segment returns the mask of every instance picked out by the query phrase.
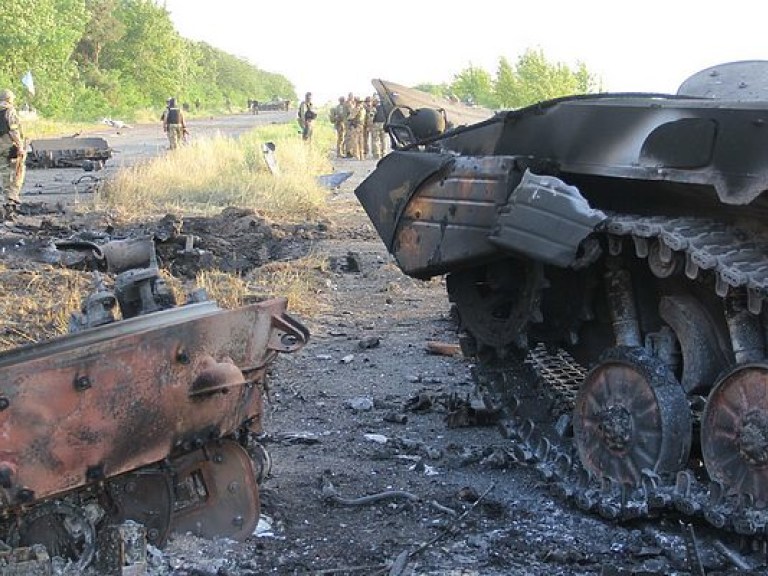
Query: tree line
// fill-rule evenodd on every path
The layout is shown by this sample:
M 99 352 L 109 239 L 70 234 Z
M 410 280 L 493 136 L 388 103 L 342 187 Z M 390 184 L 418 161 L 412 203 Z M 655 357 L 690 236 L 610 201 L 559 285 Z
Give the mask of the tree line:
M 470 66 L 456 74 L 451 83 L 439 84 L 422 84 L 415 88 L 443 97 L 451 97 L 493 109 L 511 109 L 523 107 L 538 102 L 562 96 L 597 92 L 601 90 L 599 79 L 587 69 L 585 64 L 579 62 L 572 67 L 560 62 L 552 62 L 548 60 L 541 49 L 528 49 L 512 65 L 506 57 L 500 57 L 495 75 L 482 68 Z
M 181 102 L 191 104 L 198 103 L 207 109 L 225 108 L 229 103 L 240 108 L 249 99 L 270 100 L 274 97 L 296 100 L 295 87 L 283 75 L 262 70 L 245 60 L 222 51 L 204 42 L 191 41 L 180 36 L 174 27 L 167 10 L 155 0 L 15 0 L 4 4 L 0 14 L 0 87 L 9 87 L 19 96 L 18 100 L 35 108 L 44 116 L 57 119 L 86 120 L 119 114 L 130 119 L 138 110 L 162 107 L 168 97 L 175 96 Z M 20 81 L 27 71 L 31 72 L 35 89 L 32 95 Z

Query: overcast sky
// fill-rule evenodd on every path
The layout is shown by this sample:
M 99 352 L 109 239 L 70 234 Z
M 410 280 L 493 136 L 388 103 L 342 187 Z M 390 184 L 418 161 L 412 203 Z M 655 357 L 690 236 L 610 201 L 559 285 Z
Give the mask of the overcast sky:
M 352 91 L 362 95 L 373 93 L 371 78 L 380 78 L 406 85 L 450 82 L 454 74 L 471 65 L 495 74 L 500 56 L 513 63 L 528 48 L 541 49 L 548 60 L 574 66 L 579 60 L 601 79 L 605 91 L 675 92 L 680 83 L 694 72 L 726 61 L 768 59 L 768 2 L 739 0 L 642 0 L 631 2 L 600 0 L 548 0 L 522 2 L 490 0 L 409 0 L 367 1 L 201 0 L 164 0 L 179 33 L 189 39 L 205 41 L 225 51 L 243 57 L 263 70 L 283 74 L 294 84 L 298 95 L 311 90 L 320 104 Z

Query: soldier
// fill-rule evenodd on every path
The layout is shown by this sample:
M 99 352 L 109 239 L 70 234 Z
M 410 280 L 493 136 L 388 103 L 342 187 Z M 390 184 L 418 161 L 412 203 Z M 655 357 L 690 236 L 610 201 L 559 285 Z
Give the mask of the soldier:
M 20 201 L 20 194 L 25 175 L 25 164 L 26 146 L 17 112 L 14 106 L 15 96 L 11 90 L 5 89 L 0 94 L 0 184 L 4 197 L 4 209 L 6 217 L 11 217 L 17 212 Z
M 177 107 L 175 98 L 169 98 L 167 108 L 162 116 L 164 129 L 167 135 L 169 142 L 169 146 L 171 150 L 176 149 L 183 138 L 187 131 L 183 112 Z
M 344 157 L 351 158 L 354 156 L 352 152 L 352 134 L 350 125 L 350 121 L 355 105 L 355 98 L 352 92 L 350 92 L 347 97 L 344 103 L 344 115 L 345 135 L 344 146 L 343 144 Z
M 306 92 L 304 101 L 300 105 L 298 111 L 298 121 L 302 131 L 302 139 L 305 141 L 311 141 L 313 125 L 314 121 L 317 116 L 312 101 L 312 93 Z
M 356 98 L 348 116 L 348 137 L 350 144 L 350 152 L 352 157 L 361 160 L 363 159 L 363 125 L 365 121 L 365 109 L 361 100 Z
M 383 106 L 379 101 L 376 95 L 372 100 L 372 107 L 374 111 L 371 126 L 372 153 L 374 158 L 378 159 L 382 158 L 386 150 L 386 134 L 384 129 L 385 119 L 385 111 Z
M 346 126 L 345 121 L 346 117 L 345 98 L 341 95 L 338 100 L 339 104 L 331 109 L 329 113 L 329 118 L 335 129 L 337 134 L 336 149 L 337 158 L 346 155 L 344 148 L 346 133 Z
M 374 112 L 372 104 L 372 100 L 370 96 L 365 97 L 363 106 L 364 110 L 364 120 L 362 128 L 362 137 L 363 157 L 366 159 L 371 151 L 371 130 Z

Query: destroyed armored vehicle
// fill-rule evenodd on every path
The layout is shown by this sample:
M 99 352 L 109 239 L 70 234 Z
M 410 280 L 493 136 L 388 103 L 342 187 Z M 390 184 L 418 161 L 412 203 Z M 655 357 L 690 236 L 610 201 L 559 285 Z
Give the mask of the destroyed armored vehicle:
M 60 557 L 82 568 L 98 558 L 97 549 L 102 537 L 130 521 L 141 525 L 148 544 L 161 547 L 171 531 L 244 540 L 253 533 L 260 515 L 259 484 L 269 471 L 269 456 L 258 442 L 263 420 L 262 389 L 268 367 L 278 354 L 298 351 L 308 340 L 308 331 L 286 313 L 286 299 L 272 299 L 234 310 L 222 309 L 198 291 L 180 306 L 158 270 L 152 239 L 113 241 L 98 247 L 96 255 L 114 276 L 114 286 L 108 286 L 96 272 L 94 290 L 72 317 L 70 335 L 0 353 L 0 427 L 4 436 L 0 451 L 0 539 L 13 549 L 30 550 L 43 546 L 48 557 Z
M 91 170 L 96 166 L 102 167 L 105 162 L 111 158 L 112 150 L 105 139 L 100 137 L 65 137 L 61 138 L 35 139 L 30 142 L 26 157 L 26 167 L 31 168 L 66 168 L 73 167 Z
M 254 106 L 257 111 L 287 111 L 290 106 L 290 99 L 281 99 L 275 98 L 270 101 L 262 102 L 254 101 Z
M 513 437 L 530 446 L 526 458 L 535 462 L 562 495 L 609 518 L 647 517 L 669 509 L 691 517 L 703 517 L 716 527 L 743 534 L 764 535 L 768 529 L 768 305 L 768 61 L 743 61 L 713 67 L 689 77 L 676 94 L 614 93 L 575 95 L 499 113 L 484 121 L 420 137 L 404 122 L 389 131 L 397 146 L 358 187 L 355 193 L 393 257 L 407 275 L 423 279 L 446 274 L 448 296 L 459 315 L 463 351 L 498 371 Z M 524 364 L 538 369 L 536 386 L 518 386 L 511 374 Z

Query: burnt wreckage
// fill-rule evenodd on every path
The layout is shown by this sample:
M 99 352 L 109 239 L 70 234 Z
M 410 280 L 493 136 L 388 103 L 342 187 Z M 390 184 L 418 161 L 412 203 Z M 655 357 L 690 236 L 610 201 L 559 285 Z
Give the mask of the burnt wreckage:
M 447 293 L 460 318 L 463 351 L 480 359 L 506 402 L 510 433 L 529 446 L 528 457 L 550 479 L 555 490 L 583 508 L 613 519 L 646 517 L 671 510 L 734 533 L 764 537 L 768 532 L 768 362 L 766 358 L 768 267 L 768 61 L 743 61 L 712 67 L 685 80 L 677 94 L 611 93 L 563 97 L 517 110 L 499 112 L 487 120 L 442 131 L 442 123 L 410 125 L 406 116 L 388 126 L 395 148 L 355 191 L 382 239 L 406 275 L 424 279 L 447 273 Z M 512 369 L 536 368 L 537 387 L 516 384 Z
M 63 137 L 61 138 L 37 139 L 30 142 L 26 157 L 26 167 L 31 168 L 57 168 L 76 167 L 89 171 L 103 167 L 104 163 L 111 158 L 113 152 L 104 138 L 100 137 Z
M 260 516 L 259 484 L 269 471 L 270 458 L 258 441 L 263 417 L 262 391 L 268 366 L 278 354 L 298 351 L 310 337 L 306 329 L 286 313 L 286 299 L 275 298 L 234 310 L 223 310 L 201 292 L 192 293 L 184 305 L 176 305 L 175 297 L 159 273 L 152 239 L 113 241 L 95 249 L 114 275 L 114 289 L 107 289 L 98 272 L 93 293 L 83 301 L 81 312 L 72 315 L 70 335 L 0 353 L 0 428 L 4 437 L 0 450 L 0 539 L 16 550 L 34 550 L 44 546 L 49 557 L 59 556 L 83 568 L 97 560 L 102 536 L 129 521 L 142 525 L 147 543 L 162 547 L 170 531 L 191 532 L 205 537 L 222 536 L 240 540 L 252 534 Z

